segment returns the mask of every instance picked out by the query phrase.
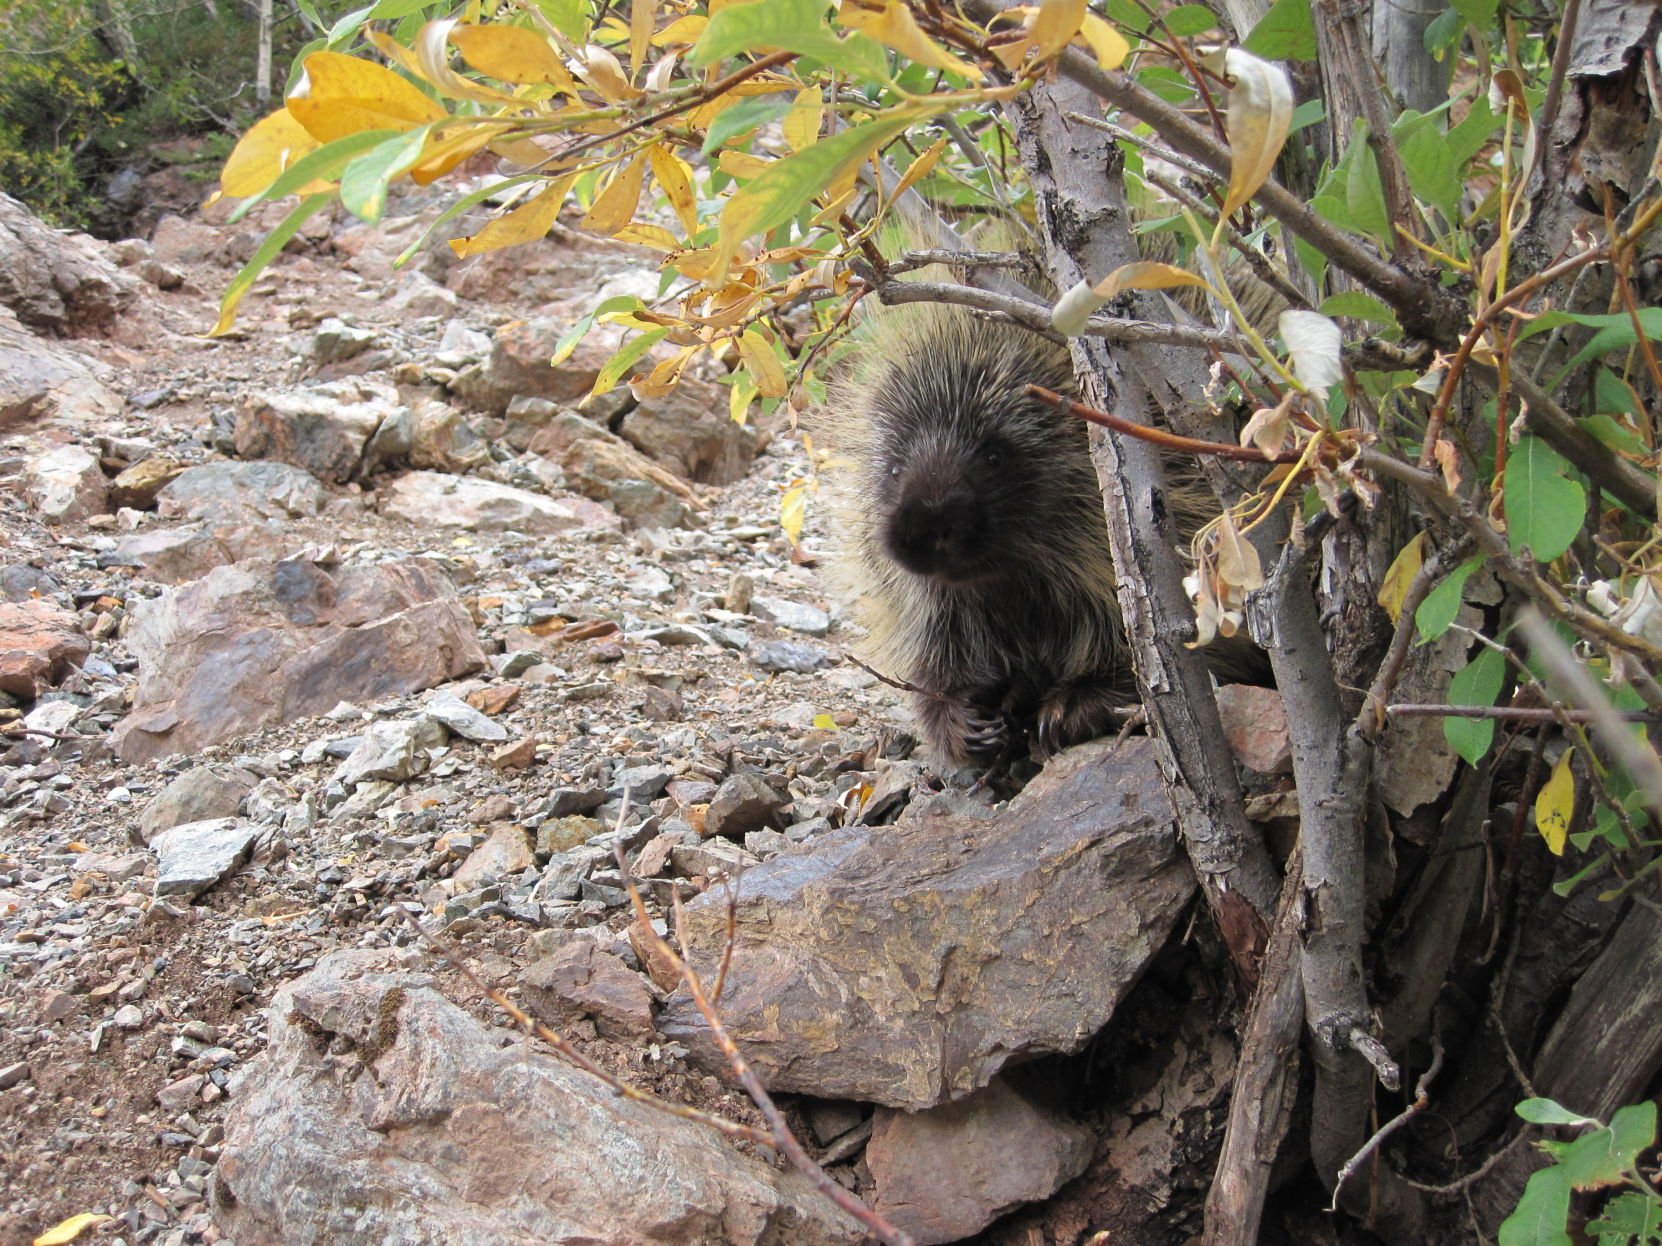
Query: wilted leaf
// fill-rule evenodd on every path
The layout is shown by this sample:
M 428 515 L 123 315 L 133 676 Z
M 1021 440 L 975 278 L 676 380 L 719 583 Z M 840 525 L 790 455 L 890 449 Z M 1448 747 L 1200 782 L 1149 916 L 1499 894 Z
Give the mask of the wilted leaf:
M 1537 828 L 1553 855 L 1562 857 L 1575 802 L 1575 784 L 1571 765 L 1574 749 L 1570 747 L 1563 752 L 1554 766 L 1548 779 L 1542 786 L 1537 797 L 1534 810 Z
M 620 230 L 631 221 L 638 206 L 647 162 L 643 154 L 636 154 L 624 168 L 616 172 L 604 190 L 598 195 L 589 211 L 582 219 L 581 224 L 584 229 L 609 237 Z
M 1548 563 L 1566 551 L 1580 533 L 1586 518 L 1586 492 L 1580 482 L 1570 477 L 1571 466 L 1540 438 L 1525 434 L 1512 449 L 1503 474 L 1504 506 L 1509 541 L 1515 553 L 1527 546 L 1537 560 Z
M 1105 301 L 1113 298 L 1123 291 L 1136 289 L 1151 290 L 1181 287 L 1198 287 L 1211 290 L 1209 283 L 1197 274 L 1173 265 L 1155 262 L 1139 261 L 1121 266 L 1094 287 L 1094 292 Z
M 1088 282 L 1081 280 L 1059 298 L 1052 310 L 1051 324 L 1054 330 L 1065 337 L 1076 337 L 1085 331 L 1091 314 L 1108 300 L 1098 295 Z
M 1400 551 L 1385 574 L 1377 599 L 1378 603 L 1387 613 L 1393 623 L 1397 623 L 1401 615 L 1403 602 L 1409 588 L 1422 567 L 1426 536 L 1423 531 L 1414 536 Z
M 1325 396 L 1330 386 L 1342 380 L 1342 335 L 1336 322 L 1316 312 L 1289 310 L 1281 313 L 1278 322 L 1279 331 L 1291 357 L 1292 370 L 1302 385 L 1319 395 Z
M 593 44 L 584 48 L 575 68 L 578 75 L 611 103 L 628 102 L 640 98 L 642 92 L 631 85 L 616 57 L 606 48 Z
M 629 41 L 630 63 L 632 74 L 639 76 L 656 22 L 656 0 L 631 0 L 630 9 Z
M 1269 176 L 1291 128 L 1293 104 L 1291 84 L 1282 68 L 1238 48 L 1230 49 L 1224 56 L 1225 72 L 1236 81 L 1229 93 L 1226 132 L 1231 150 L 1231 176 L 1221 213 L 1225 219 L 1252 197 Z
M 1244 602 L 1246 594 L 1261 588 L 1265 583 L 1257 550 L 1242 534 L 1235 524 L 1231 515 L 1226 512 L 1219 521 L 1217 554 L 1215 567 L 1218 579 L 1227 587 L 1226 604 L 1234 606 Z
M 932 171 L 950 141 L 945 137 L 935 142 L 914 160 L 900 180 L 890 192 L 890 203 L 897 202 L 914 186 Z
M 1273 459 L 1281 453 L 1287 442 L 1291 429 L 1290 410 L 1295 391 L 1288 390 L 1277 405 L 1256 410 L 1242 429 L 1239 440 L 1242 447 L 1255 446 L 1268 458 Z
M 649 223 L 632 222 L 612 236 L 617 241 L 628 242 L 667 252 L 679 250 L 682 244 L 664 227 Z
M 220 178 L 221 191 L 227 196 L 244 198 L 261 193 L 297 160 L 319 146 L 318 141 L 293 116 L 285 107 L 260 120 L 239 140 L 226 162 Z
M 1440 438 L 1433 444 L 1433 457 L 1442 475 L 1446 489 L 1452 495 L 1457 493 L 1460 483 L 1459 460 L 1458 449 L 1454 442 L 1445 438 Z

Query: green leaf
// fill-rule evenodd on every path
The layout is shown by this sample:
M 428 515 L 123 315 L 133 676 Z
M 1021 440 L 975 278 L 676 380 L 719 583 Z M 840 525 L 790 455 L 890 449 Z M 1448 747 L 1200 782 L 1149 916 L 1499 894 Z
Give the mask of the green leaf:
M 1318 309 L 1321 314 L 1332 317 L 1348 317 L 1394 327 L 1398 324 L 1394 313 L 1378 299 L 1364 292 L 1352 290 L 1334 294 L 1323 301 Z
M 405 173 L 418 162 L 432 126 L 423 126 L 387 140 L 347 165 L 342 174 L 339 191 L 342 204 L 357 217 L 369 223 L 378 222 L 384 211 L 389 183 Z
M 1165 66 L 1152 64 L 1139 69 L 1135 76 L 1140 84 L 1166 102 L 1176 104 L 1183 104 L 1195 99 L 1196 93 L 1192 82 L 1184 75 Z
M 1637 1149 L 1631 1153 L 1618 1149 L 1612 1128 L 1600 1126 L 1565 1146 L 1561 1153 L 1561 1165 L 1572 1186 L 1580 1190 L 1591 1190 L 1621 1184 L 1625 1173 L 1637 1155 Z
M 1493 706 L 1502 690 L 1506 668 L 1505 657 L 1494 649 L 1485 646 L 1451 681 L 1448 694 L 1448 704 L 1452 706 Z M 1474 767 L 1486 755 L 1493 742 L 1496 725 L 1493 719 L 1470 719 L 1449 717 L 1444 719 L 1444 737 L 1461 757 Z
M 711 124 L 701 149 L 701 154 L 708 158 L 730 139 L 758 128 L 783 116 L 792 106 L 792 97 L 787 93 L 751 96 L 721 111 Z
M 262 193 L 244 200 L 228 219 L 229 223 L 239 222 L 255 204 L 273 202 L 294 193 L 314 180 L 335 181 L 353 160 L 390 139 L 402 136 L 402 131 L 386 129 L 363 131 L 342 137 L 307 153 L 287 169 Z
M 1277 0 L 1253 28 L 1242 45 L 1244 49 L 1264 59 L 1314 61 L 1317 55 L 1317 45 L 1309 0 Z
M 588 7 L 586 0 L 534 0 L 537 9 L 563 34 L 575 42 L 585 42 Z
M 1457 617 L 1465 584 L 1471 575 L 1484 561 L 1483 556 L 1475 556 L 1466 560 L 1445 577 L 1422 601 L 1415 614 L 1415 624 L 1422 643 L 1436 639 L 1445 633 Z
M 1325 104 L 1319 97 L 1304 102 L 1295 107 L 1289 129 L 1289 135 L 1296 133 L 1325 119 Z
M 886 116 L 843 131 L 773 163 L 767 170 L 738 189 L 728 200 L 720 214 L 720 244 L 729 258 L 746 239 L 770 231 L 791 220 L 819 193 L 845 171 L 912 126 L 919 118 L 915 110 Z
M 1346 208 L 1356 227 L 1372 236 L 1388 252 L 1393 249 L 1390 220 L 1375 156 L 1367 141 L 1367 131 L 1364 123 L 1358 122 L 1351 142 L 1341 163 L 1345 175 L 1344 190 Z
M 1650 1149 L 1656 1143 L 1658 1110 L 1655 1100 L 1619 1108 L 1612 1117 L 1609 1127 L 1613 1136 L 1612 1148 L 1621 1161 L 1624 1170 L 1632 1170 L 1640 1154 Z
M 1174 35 L 1180 37 L 1192 37 L 1214 30 L 1217 26 L 1217 18 L 1208 7 L 1198 4 L 1185 4 L 1173 8 L 1163 16 L 1168 30 Z
M 1465 119 L 1448 131 L 1448 139 L 1457 169 L 1463 171 L 1473 158 L 1501 125 L 1503 118 L 1492 110 L 1486 97 L 1480 95 L 1474 99 Z
M 1649 1246 L 1662 1241 L 1662 1201 L 1639 1192 L 1628 1192 L 1612 1198 L 1605 1208 L 1601 1217 L 1588 1223 L 1586 1232 L 1598 1238 L 1601 1246 Z
M 1571 1246 L 1571 1240 L 1566 1231 L 1572 1188 L 1562 1168 L 1551 1167 L 1539 1170 L 1531 1175 L 1516 1209 L 1501 1225 L 1498 1232 L 1498 1246 Z
M 218 335 L 228 330 L 234 318 L 237 306 L 259 275 L 270 263 L 309 217 L 333 200 L 333 195 L 322 193 L 307 197 L 264 239 L 251 258 L 229 283 L 221 302 L 219 319 L 210 335 Z
M 1581 427 L 1604 445 L 1616 451 L 1640 457 L 1646 453 L 1645 444 L 1639 436 L 1613 416 L 1605 414 L 1596 414 L 1577 421 Z
M 1426 28 L 1423 37 L 1423 44 L 1426 51 L 1439 60 L 1443 54 L 1457 43 L 1464 29 L 1465 22 L 1456 9 L 1450 8 L 1440 13 Z
M 1481 31 L 1486 30 L 1494 23 L 1499 0 L 1451 0 L 1452 7 L 1470 23 Z
M 1441 130 L 1436 117 L 1423 115 L 1409 110 L 1393 129 L 1397 137 L 1399 153 L 1413 193 L 1423 201 L 1438 209 L 1446 221 L 1457 222 L 1459 201 L 1464 189 L 1450 140 Z
M 1602 367 L 1596 370 L 1594 386 L 1595 408 L 1598 412 L 1617 413 L 1638 418 L 1642 415 L 1642 409 L 1631 386 L 1609 369 Z
M 888 58 L 880 45 L 857 31 L 839 40 L 827 24 L 827 6 L 820 0 L 763 0 L 759 3 L 730 5 L 715 15 L 685 60 L 692 67 L 709 66 L 737 52 L 767 48 L 796 52 L 874 83 L 888 78 Z
M 401 268 L 426 242 L 435 231 L 480 202 L 499 196 L 516 187 L 543 179 L 540 173 L 525 173 L 494 183 L 488 182 L 450 204 L 394 261 L 394 268 Z
M 1520 1118 L 1537 1125 L 1571 1126 L 1602 1125 L 1600 1121 L 1577 1114 L 1548 1098 L 1529 1098 L 1517 1104 L 1514 1110 Z
M 1581 531 L 1586 518 L 1586 491 L 1579 481 L 1570 477 L 1571 466 L 1540 438 L 1526 435 L 1520 439 L 1508 458 L 1503 476 L 1505 514 L 1511 548 L 1518 553 L 1527 546 L 1537 560 L 1548 563 L 1567 550 Z
M 1571 367 L 1609 352 L 1633 346 L 1638 340 L 1633 318 L 1624 312 L 1600 315 L 1560 312 L 1548 312 L 1529 323 L 1519 335 L 1521 340 L 1569 323 L 1596 329 L 1594 335 L 1570 362 Z M 1662 307 L 1651 306 L 1638 309 L 1639 328 L 1648 340 L 1662 340 Z
M 581 317 L 557 342 L 550 358 L 550 365 L 557 367 L 566 360 L 593 326 L 596 315 L 592 313 Z
M 669 333 L 669 328 L 665 326 L 642 333 L 625 344 L 601 369 L 591 390 L 591 396 L 602 395 L 611 391 L 628 372 L 646 353 Z

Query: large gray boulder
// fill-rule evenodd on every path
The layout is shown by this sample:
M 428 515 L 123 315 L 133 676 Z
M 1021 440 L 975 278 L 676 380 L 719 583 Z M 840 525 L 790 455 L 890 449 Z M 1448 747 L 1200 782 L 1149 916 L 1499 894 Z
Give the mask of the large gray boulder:
M 851 1246 L 863 1238 L 859 1226 L 830 1205 L 800 1176 L 741 1153 L 712 1129 L 621 1098 L 593 1076 L 528 1048 L 522 1035 L 486 1028 L 436 992 L 425 974 L 381 971 L 386 952 L 332 953 L 312 972 L 278 992 L 270 1009 L 269 1046 L 235 1084 L 214 1191 L 215 1216 L 222 1230 L 241 1246 L 329 1243 L 335 1246 L 545 1246 L 556 1243 L 614 1246 L 660 1243 L 682 1246 Z
M 1009 805 L 995 812 L 947 795 L 911 808 L 896 826 L 850 827 L 819 838 L 809 852 L 783 855 L 745 873 L 738 889 L 736 941 L 720 1012 L 729 1031 L 769 1088 L 916 1110 L 972 1094 L 1013 1059 L 1078 1050 L 1101 1028 L 1166 939 L 1195 888 L 1177 847 L 1174 822 L 1150 744 L 1138 740 L 1086 744 L 1059 758 Z M 695 967 L 713 974 L 726 937 L 726 900 L 718 887 L 686 908 L 686 928 Z M 705 1024 L 683 991 L 671 998 L 659 1020 L 660 1031 L 687 1044 L 712 1070 L 723 1067 Z

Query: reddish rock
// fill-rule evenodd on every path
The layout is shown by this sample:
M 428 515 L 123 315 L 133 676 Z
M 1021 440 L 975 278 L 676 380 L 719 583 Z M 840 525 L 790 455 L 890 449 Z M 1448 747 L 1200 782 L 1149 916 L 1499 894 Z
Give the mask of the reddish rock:
M 471 852 L 456 872 L 454 879 L 458 891 L 470 890 L 481 885 L 486 877 L 499 879 L 531 869 L 535 863 L 532 855 L 529 834 L 522 825 L 509 824 L 497 827 L 486 840 Z
M 617 957 L 599 949 L 592 939 L 576 936 L 553 953 L 534 962 L 521 974 L 520 983 L 526 1009 L 558 1031 L 570 1025 L 575 1019 L 591 1016 L 602 1036 L 625 1042 L 648 1040 L 653 1036 L 652 992 L 644 976 L 627 968 Z
M 530 535 L 546 535 L 578 529 L 615 530 L 621 526 L 617 515 L 587 499 L 566 497 L 554 498 L 477 477 L 457 477 L 430 471 L 415 471 L 406 474 L 381 491 L 381 512 L 427 528 L 434 526 L 462 528 L 471 531 L 494 531 L 509 530 Z
M 255 559 L 214 570 L 201 580 L 136 605 L 127 642 L 140 664 L 133 711 L 116 729 L 114 743 L 125 761 L 136 762 L 195 749 L 266 725 L 324 713 L 343 700 L 361 703 L 415 692 L 481 669 L 486 663 L 471 620 L 444 574 L 426 560 L 332 568 L 303 560 Z
M 235 423 L 235 447 L 239 458 L 273 460 L 294 465 L 327 482 L 342 483 L 357 475 L 368 442 L 383 422 L 399 414 L 404 408 L 394 387 L 372 381 L 348 380 L 292 390 L 255 392 L 245 400 Z
M 528 768 L 535 761 L 537 739 L 533 734 L 501 746 L 493 751 L 490 758 L 490 763 L 493 768 L 500 770 L 515 770 Z
M 47 227 L 16 199 L 0 193 L 0 304 L 11 309 L 23 324 L 38 332 L 64 336 L 81 336 L 106 332 L 135 299 L 139 284 L 115 265 L 102 245 L 86 235 L 67 233 Z
M 54 686 L 83 662 L 90 652 L 90 642 L 81 630 L 78 616 L 47 601 L 31 600 L 17 603 L 0 603 L 0 690 L 23 700 L 32 700 L 48 687 Z
M 917 1246 L 933 1246 L 967 1239 L 1016 1206 L 1046 1198 L 1086 1168 L 1095 1144 L 1090 1130 L 1041 1110 L 999 1080 L 969 1098 L 915 1114 L 878 1108 L 864 1157 L 877 1187 L 874 1208 L 897 1228 L 910 1233 Z
M 1274 689 L 1243 685 L 1226 685 L 1219 688 L 1217 694 L 1218 707 L 1225 734 L 1238 761 L 1248 768 L 1266 776 L 1290 773 L 1292 766 L 1290 743 L 1285 709 L 1280 693 Z
M 687 376 L 671 393 L 645 401 L 625 417 L 620 431 L 623 438 L 661 465 L 690 481 L 716 485 L 730 484 L 746 474 L 758 448 L 754 429 L 729 418 L 727 389 L 707 381 Z

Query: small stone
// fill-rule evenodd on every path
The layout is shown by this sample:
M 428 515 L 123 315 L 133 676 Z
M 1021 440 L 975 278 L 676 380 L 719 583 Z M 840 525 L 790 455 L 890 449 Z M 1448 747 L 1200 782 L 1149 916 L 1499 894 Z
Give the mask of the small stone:
M 732 775 L 721 784 L 706 810 L 704 833 L 708 836 L 720 836 L 740 840 L 749 832 L 764 829 L 779 829 L 783 824 L 781 811 L 788 801 L 787 797 L 766 782 L 761 773 L 751 768 Z
M 520 686 L 511 684 L 491 686 L 473 691 L 465 698 L 466 704 L 486 715 L 495 715 L 503 712 L 514 704 L 520 696 Z
M 156 834 L 182 824 L 235 816 L 258 781 L 254 774 L 240 767 L 199 765 L 186 771 L 173 780 L 151 800 L 138 820 L 138 842 L 147 844 Z
M 124 469 L 111 483 L 109 489 L 109 501 L 112 506 L 130 508 L 137 511 L 148 511 L 155 506 L 158 493 L 186 470 L 183 464 L 163 456 L 151 456 Z
M 118 1008 L 112 1018 L 113 1024 L 118 1028 L 125 1030 L 134 1030 L 142 1026 L 144 1020 L 142 1011 L 138 1006 L 130 1004 Z
M 605 791 L 608 798 L 617 799 L 627 793 L 632 804 L 639 806 L 657 798 L 663 791 L 674 774 L 668 767 L 652 764 L 624 768 L 617 773 Z
M 779 598 L 758 595 L 753 597 L 750 612 L 757 617 L 789 630 L 816 637 L 824 637 L 829 630 L 830 620 L 828 613 L 819 608 Z
M 78 1011 L 79 1005 L 74 996 L 64 991 L 52 989 L 44 993 L 38 1015 L 43 1023 L 55 1023 L 66 1019 Z
M 192 1074 L 175 1081 L 161 1088 L 156 1095 L 157 1102 L 165 1109 L 171 1113 L 184 1111 L 194 1106 L 204 1085 L 209 1081 L 205 1074 Z
M 526 1009 L 558 1030 L 569 1026 L 576 1017 L 593 1016 L 601 1036 L 630 1043 L 653 1036 L 652 992 L 644 976 L 628 969 L 619 958 L 600 950 L 592 939 L 581 938 L 570 941 L 550 955 L 533 963 L 519 977 Z
M 0 1066 L 0 1090 L 6 1090 L 30 1078 L 31 1074 L 29 1066 L 21 1060 L 4 1066 Z
M 492 768 L 499 770 L 516 770 L 528 768 L 535 762 L 537 742 L 536 735 L 528 735 L 518 740 L 495 749 L 491 754 L 490 761 Z
M 542 812 L 546 817 L 557 818 L 580 813 L 590 813 L 604 803 L 607 797 L 606 789 L 598 787 L 557 787 L 550 794 Z
M 581 845 L 605 829 L 595 818 L 578 815 L 547 819 L 537 828 L 536 853 L 541 857 L 563 852 Z
M 758 641 L 751 642 L 748 653 L 751 661 L 765 671 L 810 674 L 833 664 L 834 659 L 823 650 L 810 644 L 780 640 Z
M 1238 761 L 1250 769 L 1266 776 L 1291 773 L 1292 761 L 1286 714 L 1281 695 L 1277 690 L 1238 684 L 1221 686 L 1217 692 L 1218 708 L 1225 735 Z
M 374 723 L 367 728 L 359 745 L 339 766 L 332 777 L 334 782 L 350 787 L 367 780 L 401 782 L 424 772 L 430 767 L 434 753 L 447 742 L 447 733 L 443 724 L 432 717 L 424 715 L 413 719 Z
M 158 871 L 155 887 L 156 897 L 173 895 L 196 896 L 232 873 L 246 861 L 261 830 L 255 824 L 234 818 L 222 818 L 216 820 L 188 823 L 163 832 L 153 838 L 149 846 L 158 856 Z
M 764 861 L 776 856 L 792 847 L 792 841 L 779 831 L 766 829 L 748 832 L 743 836 L 744 849 Z
M 508 732 L 502 725 L 493 721 L 479 710 L 452 695 L 444 694 L 431 699 L 423 708 L 424 713 L 437 720 L 454 733 L 474 742 L 499 743 L 507 740 Z
M 458 888 L 470 889 L 478 886 L 487 878 L 500 879 L 533 868 L 534 862 L 528 832 L 521 826 L 511 824 L 496 828 L 487 840 L 473 851 L 456 871 L 454 882 Z
M 730 580 L 723 600 L 724 608 L 735 614 L 743 615 L 750 613 L 755 585 L 754 580 L 748 575 L 741 573 L 734 573 Z

